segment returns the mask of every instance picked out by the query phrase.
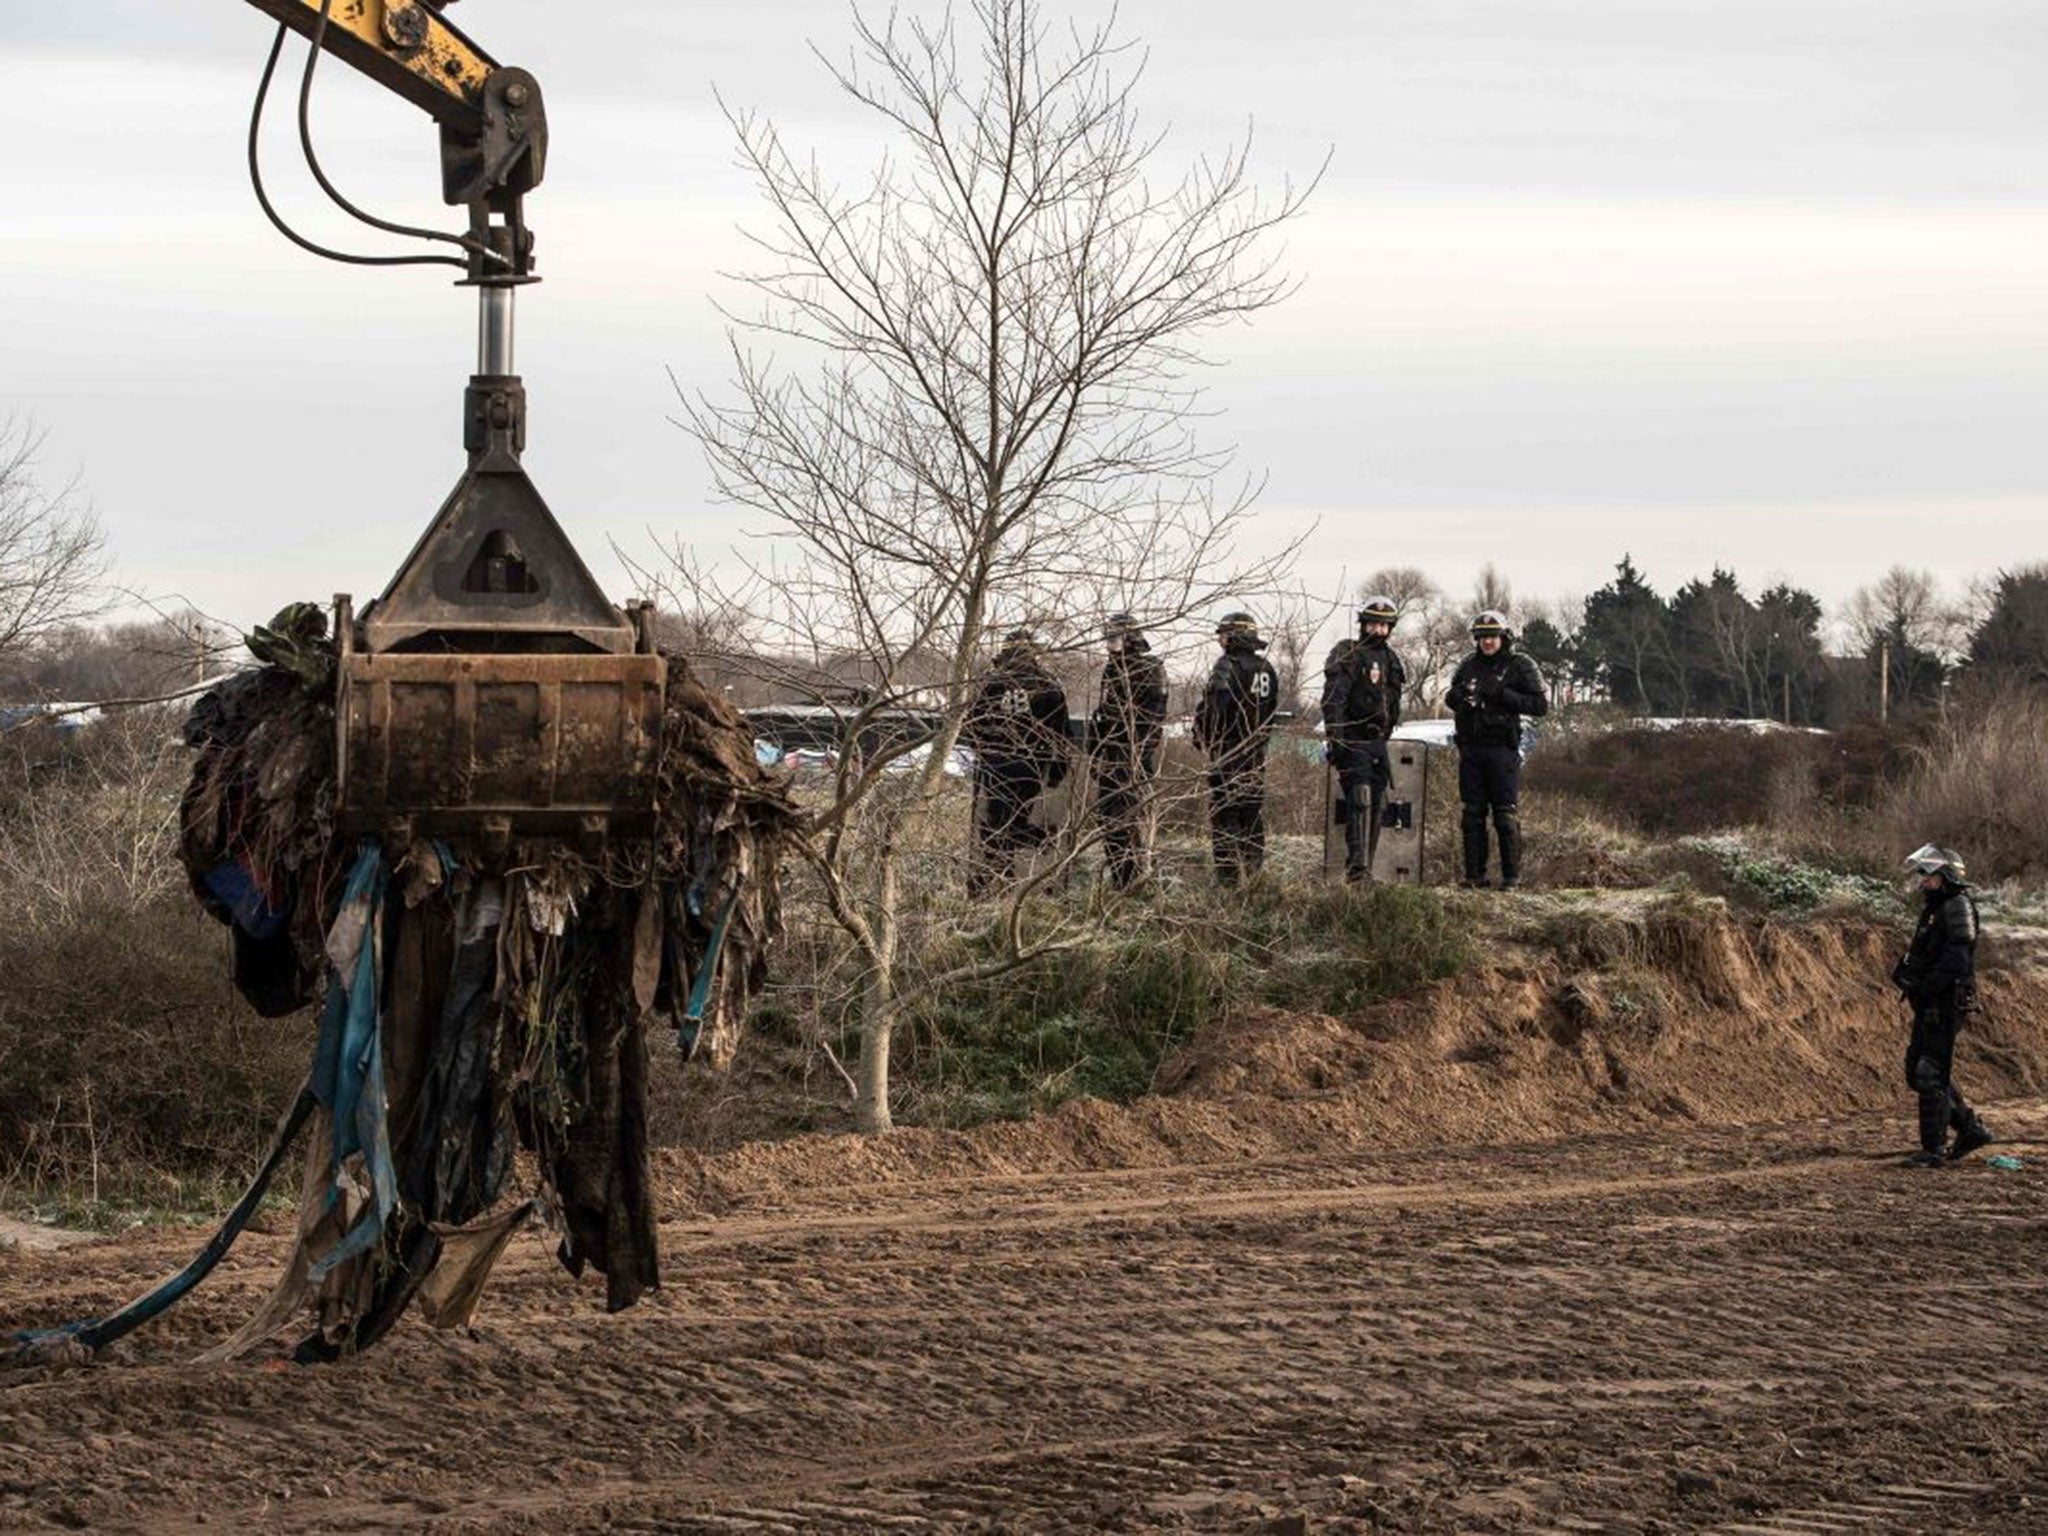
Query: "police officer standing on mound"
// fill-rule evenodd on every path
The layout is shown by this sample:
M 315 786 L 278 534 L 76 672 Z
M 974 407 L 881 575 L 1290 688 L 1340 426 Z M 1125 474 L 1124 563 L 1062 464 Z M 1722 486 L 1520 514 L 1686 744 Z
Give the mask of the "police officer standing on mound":
M 974 786 L 976 791 L 975 848 L 968 879 L 968 894 L 979 897 L 1012 873 L 1016 853 L 1044 844 L 1049 834 L 1031 818 L 1038 797 L 1064 780 L 1067 772 L 1070 737 L 1066 695 L 1043 662 L 1035 635 L 1026 628 L 1007 633 L 988 675 L 971 704 L 963 724 L 962 740 L 975 754 Z
M 1147 799 L 1159 771 L 1161 739 L 1168 699 L 1165 665 L 1153 652 L 1132 614 L 1112 614 L 1103 631 L 1110 652 L 1102 674 L 1098 704 L 1092 722 L 1091 756 L 1108 883 L 1117 891 L 1128 890 L 1148 874 Z
M 1278 698 L 1278 675 L 1261 654 L 1266 648 L 1251 614 L 1233 611 L 1221 619 L 1216 633 L 1224 653 L 1215 664 L 1194 715 L 1194 744 L 1208 756 L 1213 855 L 1219 883 L 1229 888 L 1261 870 L 1265 853 L 1264 817 L 1266 756 Z
M 1346 882 L 1359 883 L 1369 879 L 1372 857 L 1378 842 L 1382 805 L 1392 779 L 1387 740 L 1399 722 L 1407 677 L 1404 664 L 1388 643 L 1399 613 L 1390 597 L 1369 596 L 1358 609 L 1359 636 L 1338 642 L 1326 662 L 1322 702 L 1327 761 L 1336 769 L 1346 846 Z
M 1475 888 L 1486 887 L 1488 855 L 1487 817 L 1491 813 L 1499 845 L 1501 889 L 1513 889 L 1520 883 L 1522 842 L 1518 808 L 1524 718 L 1545 715 L 1549 699 L 1542 676 L 1533 659 L 1514 649 L 1505 616 L 1491 609 L 1474 617 L 1470 628 L 1476 647 L 1453 674 L 1448 700 L 1454 716 L 1462 810 L 1464 885 Z
M 1906 1077 L 1917 1097 L 1921 1152 L 1912 1160 L 1917 1166 L 1938 1167 L 1992 1142 L 1992 1134 L 1953 1084 L 1952 1067 L 1957 1034 L 1975 1005 L 1974 968 L 1980 918 L 1966 882 L 1964 862 L 1953 852 L 1928 844 L 1911 855 L 1906 864 L 1920 877 L 1923 905 L 1908 952 L 1894 969 L 1893 980 L 1913 1009 L 1912 1030 L 1906 1058 Z M 1950 1130 L 1957 1139 L 1944 1151 Z

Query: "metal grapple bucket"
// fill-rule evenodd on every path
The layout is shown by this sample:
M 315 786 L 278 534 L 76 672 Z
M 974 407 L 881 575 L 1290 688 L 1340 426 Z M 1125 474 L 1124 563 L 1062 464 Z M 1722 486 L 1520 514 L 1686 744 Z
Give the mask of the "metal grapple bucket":
M 520 466 L 524 396 L 515 377 L 481 375 L 471 380 L 465 426 L 471 464 L 383 595 L 356 617 L 346 596 L 338 597 L 340 818 L 343 829 L 401 844 L 418 835 L 472 838 L 486 849 L 528 836 L 562 837 L 589 851 L 610 836 L 643 835 L 652 828 L 666 669 L 653 647 L 648 606 L 623 612 L 609 603 Z

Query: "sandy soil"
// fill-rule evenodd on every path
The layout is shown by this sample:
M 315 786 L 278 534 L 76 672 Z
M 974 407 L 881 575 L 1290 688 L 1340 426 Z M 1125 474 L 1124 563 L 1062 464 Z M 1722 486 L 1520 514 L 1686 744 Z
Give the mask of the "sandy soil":
M 1089 1172 L 892 1178 L 857 1190 L 732 1179 L 713 1218 L 671 1190 L 663 1292 L 631 1313 L 604 1316 L 599 1286 L 570 1282 L 535 1236 L 514 1246 L 470 1335 L 437 1335 L 411 1321 L 379 1352 L 332 1369 L 181 1364 L 253 1308 L 283 1253 L 277 1235 L 252 1237 L 197 1298 L 94 1368 L 0 1380 L 0 1529 L 549 1532 L 1193 1531 L 2048 1532 L 2048 1098 L 1998 1105 L 1993 1120 L 2028 1166 L 1918 1172 L 1899 1165 L 1906 1111 L 1750 1129 L 1665 1128 L 1560 1142 L 1307 1155 Z M 195 1236 L 157 1233 L 46 1252 L 0 1251 L 0 1328 L 48 1322 L 113 1305 L 184 1259 Z

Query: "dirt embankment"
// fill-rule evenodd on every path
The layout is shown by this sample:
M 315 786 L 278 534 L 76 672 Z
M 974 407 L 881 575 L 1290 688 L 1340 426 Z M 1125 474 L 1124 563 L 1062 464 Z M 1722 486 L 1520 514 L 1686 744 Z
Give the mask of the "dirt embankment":
M 814 1138 L 752 1145 L 707 1157 L 675 1150 L 661 1155 L 669 1196 L 683 1207 L 714 1211 L 814 1188 L 862 1189 L 896 1180 L 1127 1168 L 1469 1142 L 1515 1142 L 1679 1123 L 1738 1126 L 1907 1107 L 1902 1079 L 1905 1012 L 1886 979 L 1901 941 L 1896 932 L 1862 920 L 1793 923 L 1741 916 L 1712 903 L 1640 893 L 1606 893 L 1595 902 L 1538 897 L 1502 914 L 1476 968 L 1417 993 L 1340 1018 L 1246 1007 L 1163 1063 L 1153 1096 L 1124 1107 L 1084 1099 L 1031 1120 L 958 1131 L 905 1129 L 886 1139 Z M 1987 945 L 1982 1002 L 1958 1056 L 1958 1078 L 1974 1099 L 2048 1093 L 2048 948 L 2017 935 Z

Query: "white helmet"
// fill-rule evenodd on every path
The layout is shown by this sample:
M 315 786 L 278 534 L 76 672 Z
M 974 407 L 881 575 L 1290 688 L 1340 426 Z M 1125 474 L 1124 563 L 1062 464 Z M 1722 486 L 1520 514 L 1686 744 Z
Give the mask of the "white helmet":
M 1941 875 L 1952 884 L 1960 886 L 1966 883 L 1966 867 L 1961 857 L 1951 850 L 1930 843 L 1922 846 L 1907 858 L 1905 866 L 1922 876 Z

